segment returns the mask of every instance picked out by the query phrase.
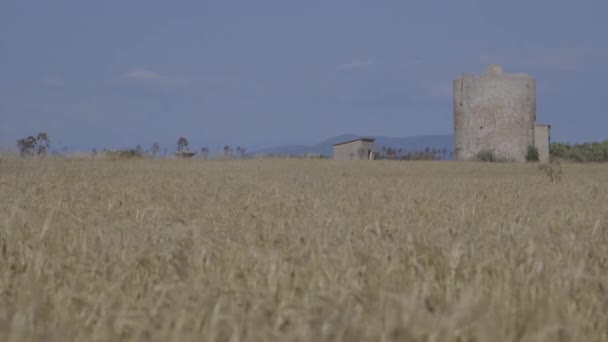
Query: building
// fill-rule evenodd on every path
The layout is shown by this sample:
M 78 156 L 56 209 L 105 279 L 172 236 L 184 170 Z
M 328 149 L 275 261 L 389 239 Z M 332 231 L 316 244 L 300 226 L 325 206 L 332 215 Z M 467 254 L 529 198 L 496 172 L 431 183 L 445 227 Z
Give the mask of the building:
M 539 161 L 544 163 L 549 162 L 550 156 L 550 135 L 551 125 L 546 125 L 536 124 L 534 132 L 535 133 L 534 142 L 539 154 Z
M 360 138 L 353 140 L 339 143 L 333 145 L 333 159 L 338 160 L 374 160 L 375 139 L 369 138 Z
M 524 161 L 529 146 L 534 146 L 535 136 L 536 106 L 536 80 L 527 74 L 505 74 L 499 65 L 490 65 L 483 75 L 462 75 L 453 81 L 454 99 L 454 122 L 455 156 L 456 160 L 471 160 L 476 158 L 480 152 L 491 151 L 497 160 Z

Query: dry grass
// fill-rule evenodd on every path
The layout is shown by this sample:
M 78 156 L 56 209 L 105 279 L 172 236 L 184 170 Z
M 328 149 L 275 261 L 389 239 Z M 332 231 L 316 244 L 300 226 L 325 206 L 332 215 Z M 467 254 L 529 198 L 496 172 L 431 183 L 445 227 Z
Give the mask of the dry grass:
M 340 162 L 317 160 L 261 160 L 239 161 L 162 160 L 62 160 L 28 161 L 6 158 L 0 161 L 0 339 L 4 341 L 422 341 L 608 341 L 608 209 L 608 165 L 565 165 L 562 182 L 552 183 L 532 165 L 423 162 Z

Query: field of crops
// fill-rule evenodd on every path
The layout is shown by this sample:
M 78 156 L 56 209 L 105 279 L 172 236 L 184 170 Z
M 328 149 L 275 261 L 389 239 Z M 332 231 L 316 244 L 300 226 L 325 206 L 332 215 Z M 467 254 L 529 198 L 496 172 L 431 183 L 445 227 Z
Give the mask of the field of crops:
M 537 165 L 441 162 L 339 162 L 328 160 L 119 160 L 63 159 L 29 160 L 7 157 L 0 159 L 0 341 L 495 341 L 608 341 L 608 165 L 564 164 L 561 179 L 553 181 Z

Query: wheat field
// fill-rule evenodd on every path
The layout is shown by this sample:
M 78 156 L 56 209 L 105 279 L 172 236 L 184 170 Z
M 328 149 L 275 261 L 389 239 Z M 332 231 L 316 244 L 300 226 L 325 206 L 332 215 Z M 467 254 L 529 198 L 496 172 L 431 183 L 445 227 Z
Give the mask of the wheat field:
M 328 160 L 93 160 L 84 158 L 32 160 L 4 157 L 0 161 L 0 341 L 522 341 L 608 341 L 608 165 L 564 164 L 562 180 L 553 182 L 534 165 L 439 162 L 339 162 Z

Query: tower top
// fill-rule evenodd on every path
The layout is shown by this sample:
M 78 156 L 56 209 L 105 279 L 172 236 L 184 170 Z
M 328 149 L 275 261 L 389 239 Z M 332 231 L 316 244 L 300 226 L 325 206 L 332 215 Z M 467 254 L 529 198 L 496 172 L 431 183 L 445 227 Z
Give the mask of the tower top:
M 486 70 L 486 74 L 493 75 L 501 75 L 503 72 L 503 70 L 501 66 L 497 64 L 492 64 L 488 66 Z

